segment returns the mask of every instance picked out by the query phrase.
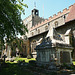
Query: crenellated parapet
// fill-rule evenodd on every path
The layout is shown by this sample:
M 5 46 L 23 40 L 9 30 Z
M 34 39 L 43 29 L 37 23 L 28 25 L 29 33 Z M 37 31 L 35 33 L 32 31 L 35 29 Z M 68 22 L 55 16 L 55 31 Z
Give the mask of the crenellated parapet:
M 56 14 L 59 15 L 61 14 L 61 11 L 60 11 Z
M 50 21 L 55 20 L 55 19 L 60 17 L 61 16 L 65 15 L 65 14 L 70 12 L 70 9 L 65 8 L 65 10 L 64 8 L 62 12 L 60 11 L 56 14 L 54 14 L 53 17 L 51 15 L 48 20 Z
M 52 16 L 50 16 L 49 19 L 50 21 L 52 18 Z
M 71 9 L 74 4 L 75 6 L 75 2 L 73 5 L 69 6 L 69 11 Z
M 31 31 L 47 23 L 48 21 L 48 19 L 45 19 L 45 21 L 41 21 L 43 22 L 37 24 L 30 29 L 30 31 Z
M 66 9 L 68 8 L 63 9 L 62 13 L 60 10 L 56 15 L 55 13 L 52 17 L 51 15 L 47 20 L 46 18 L 44 22 L 43 20 L 42 22 L 37 24 L 30 29 L 30 31 L 34 30 L 34 29 L 43 25 L 49 22 L 51 22 L 51 21 L 56 19 L 64 15 L 69 13 L 73 5 L 74 5 L 75 5 L 75 2 L 74 4 L 68 7 L 70 8 Z

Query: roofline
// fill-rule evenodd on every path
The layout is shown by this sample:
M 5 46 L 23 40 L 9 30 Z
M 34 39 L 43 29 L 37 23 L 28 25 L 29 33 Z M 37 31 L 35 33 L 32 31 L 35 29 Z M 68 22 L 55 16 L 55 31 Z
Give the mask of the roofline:
M 71 22 L 75 20 L 75 19 L 73 19 L 71 20 L 66 22 L 65 24 Z

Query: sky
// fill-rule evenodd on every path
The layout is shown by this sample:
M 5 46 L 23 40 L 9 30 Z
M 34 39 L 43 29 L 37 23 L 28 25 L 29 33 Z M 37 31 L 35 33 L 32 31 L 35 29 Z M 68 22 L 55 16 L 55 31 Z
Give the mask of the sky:
M 25 10 L 25 15 L 22 14 L 21 19 L 22 17 L 22 20 L 29 16 L 30 14 L 31 16 L 31 10 L 34 9 L 34 3 L 36 3 L 36 9 L 40 10 L 39 11 L 39 16 L 44 18 L 48 18 L 47 19 L 51 16 L 53 16 L 53 14 L 57 14 L 60 10 L 62 13 L 63 9 L 70 7 L 69 6 L 74 4 L 75 2 L 75 0 L 24 0 L 23 3 L 28 5 L 28 8 L 24 8 Z

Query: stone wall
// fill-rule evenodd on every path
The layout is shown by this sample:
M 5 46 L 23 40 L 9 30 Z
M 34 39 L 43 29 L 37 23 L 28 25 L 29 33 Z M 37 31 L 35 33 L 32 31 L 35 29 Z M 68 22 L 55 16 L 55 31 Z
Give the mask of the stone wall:
M 73 56 L 75 60 L 75 20 L 70 22 L 69 22 L 64 25 L 61 26 L 56 28 L 57 32 L 63 35 L 64 34 L 65 34 L 68 29 L 71 29 L 72 31 L 71 35 L 72 33 L 72 44 L 70 45 L 72 45 L 74 49 L 73 52 Z
M 74 39 L 75 41 L 75 22 L 66 23 L 66 21 L 67 17 L 70 12 L 70 11 L 73 6 L 74 5 L 69 6 L 68 10 L 66 7 L 62 12 L 60 11 L 56 14 L 53 15 L 53 18 L 51 15 L 48 19 L 44 19 L 38 16 L 34 15 L 33 16 L 31 15 L 24 19 L 23 21 L 28 30 L 28 33 L 26 33 L 27 36 L 30 41 L 30 45 L 31 47 L 31 43 L 34 41 L 32 40 L 36 40 L 36 42 L 41 38 L 46 36 L 48 30 L 53 29 L 51 28 L 56 28 L 57 32 L 60 32 L 58 33 L 62 34 L 64 40 L 64 38 L 63 33 L 64 35 L 66 31 L 71 28 L 73 32 Z M 74 46 L 75 48 L 75 45 Z
M 41 34 L 40 34 L 33 37 L 29 38 L 30 42 L 30 45 L 31 49 L 30 48 L 31 53 L 34 51 L 36 51 L 32 48 L 32 44 L 35 44 L 35 41 L 37 46 L 39 39 L 40 41 L 40 37 L 41 38 L 47 37 L 46 36 L 48 32 L 46 32 Z M 33 51 L 32 50 L 33 49 Z
M 45 19 L 41 17 L 37 16 L 32 16 L 32 26 L 36 26 L 35 25 L 42 22 L 43 21 L 45 21 Z
M 59 32 L 61 34 L 65 34 L 65 33 L 68 29 L 72 29 L 70 30 L 75 31 L 75 20 L 71 22 L 69 22 L 61 26 L 56 28 L 57 32 Z M 75 36 L 75 33 L 74 34 Z
M 29 34 L 31 38 L 33 35 L 32 35 L 32 31 L 34 33 L 34 35 L 37 35 L 38 34 L 39 35 L 38 31 L 37 31 L 39 29 L 40 30 L 40 33 L 45 32 L 46 31 L 45 28 L 47 26 L 48 27 L 48 30 L 52 29 L 52 28 L 55 28 L 61 26 L 65 24 L 65 20 L 67 18 L 69 11 L 67 11 L 59 16 L 58 16 L 57 15 L 52 17 L 52 18 L 50 17 L 49 19 L 46 19 L 44 22 L 43 21 L 38 23 L 36 23 L 36 25 L 35 25 L 30 29 L 30 33 Z M 64 16 L 65 16 L 65 17 Z M 50 18 L 51 18 L 51 19 Z M 40 21 L 41 21 L 41 20 Z M 36 22 L 36 21 L 35 22 Z M 57 23 L 57 24 L 56 24 Z
M 29 38 L 33 36 L 32 33 L 35 35 L 38 35 L 36 34 L 40 35 L 39 34 L 37 30 L 39 29 L 40 31 L 40 33 L 45 32 L 45 26 L 49 25 L 48 28 L 48 29 L 52 29 L 54 27 L 55 28 L 63 25 L 64 24 L 65 24 L 66 19 L 73 5 L 71 5 L 68 10 L 67 8 L 63 9 L 62 13 L 60 10 L 57 14 L 54 14 L 53 17 L 51 16 L 47 19 L 45 19 L 35 15 L 31 15 L 27 17 L 27 18 L 23 20 L 25 25 L 29 25 L 28 26 L 27 29 L 28 27 L 28 33 L 26 34 L 28 37 Z M 27 23 L 28 24 L 26 24 L 26 23 Z
M 35 29 L 31 31 L 30 32 L 30 37 L 37 35 L 38 35 L 45 32 L 49 30 L 49 26 L 47 22 L 45 25 L 38 27 Z M 33 36 L 32 34 L 33 32 Z
M 26 32 L 27 37 L 31 36 L 29 34 L 29 33 L 32 26 L 32 15 L 29 16 L 23 20 L 24 25 L 25 25 L 28 30 L 28 32 Z
M 60 62 L 63 63 L 70 63 L 70 56 L 69 52 L 65 52 L 61 51 L 60 54 Z

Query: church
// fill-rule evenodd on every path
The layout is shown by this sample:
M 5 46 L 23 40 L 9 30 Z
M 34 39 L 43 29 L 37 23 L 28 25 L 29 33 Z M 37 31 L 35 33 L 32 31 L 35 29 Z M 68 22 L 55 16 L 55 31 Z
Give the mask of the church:
M 61 36 L 63 40 L 64 41 L 68 44 L 69 44 L 73 47 L 72 56 L 74 60 L 75 58 L 75 2 L 73 5 L 69 6 L 68 10 L 67 8 L 63 9 L 62 13 L 60 10 L 56 15 L 55 13 L 52 17 L 51 15 L 48 19 L 45 19 L 39 16 L 39 10 L 35 9 L 35 8 L 31 11 L 31 15 L 30 15 L 23 20 L 24 25 L 27 27 L 28 31 L 28 33 L 26 33 L 27 39 L 28 37 L 30 47 L 29 52 L 29 53 L 33 55 L 34 58 L 36 58 L 35 54 L 36 55 L 37 54 L 35 49 L 37 45 L 38 45 L 42 42 L 42 38 L 43 40 L 47 35 L 49 30 L 52 30 L 54 28 L 60 35 L 61 33 L 60 37 Z M 22 37 L 25 38 L 25 36 Z M 66 35 L 66 39 L 65 37 Z

